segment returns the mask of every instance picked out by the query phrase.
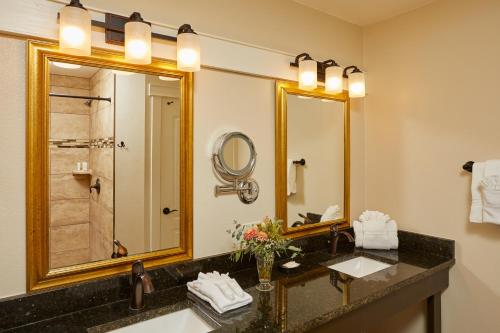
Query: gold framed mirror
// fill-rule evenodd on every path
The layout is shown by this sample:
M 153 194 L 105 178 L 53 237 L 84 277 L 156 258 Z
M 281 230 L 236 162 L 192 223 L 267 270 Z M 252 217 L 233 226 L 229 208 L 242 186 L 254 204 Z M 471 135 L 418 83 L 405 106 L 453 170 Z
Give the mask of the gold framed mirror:
M 59 52 L 57 44 L 30 40 L 28 48 L 27 163 L 27 289 L 31 291 L 130 271 L 131 262 L 141 259 L 146 267 L 152 267 L 192 259 L 192 200 L 193 74 L 178 71 L 174 62 L 156 59 L 149 65 L 133 65 L 125 62 L 121 53 L 94 48 L 90 57 L 71 56 Z
M 321 88 L 309 91 L 299 89 L 297 82 L 276 81 L 275 149 L 276 167 L 276 217 L 283 221 L 283 232 L 293 237 L 324 232 L 333 224 L 337 224 L 341 227 L 349 227 L 350 186 L 349 182 L 350 166 L 350 103 L 347 91 L 337 94 L 328 94 Z

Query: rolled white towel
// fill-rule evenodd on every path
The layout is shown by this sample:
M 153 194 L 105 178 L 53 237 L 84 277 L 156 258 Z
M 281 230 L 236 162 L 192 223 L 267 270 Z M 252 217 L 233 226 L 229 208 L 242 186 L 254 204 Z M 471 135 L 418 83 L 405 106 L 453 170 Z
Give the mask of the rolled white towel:
M 361 247 L 367 249 L 375 249 L 384 250 L 397 249 L 398 247 L 397 223 L 393 220 L 389 220 L 386 222 L 382 222 L 385 218 L 377 220 L 379 221 L 374 220 L 370 222 L 365 222 L 353 221 L 353 227 L 355 235 L 355 243 L 356 247 Z M 383 214 L 381 214 L 387 216 L 389 215 Z
M 357 221 L 353 221 L 353 227 L 355 235 L 355 246 L 358 247 L 362 247 L 363 245 L 363 239 L 364 235 L 363 230 L 363 225 L 361 222 Z
M 331 221 L 337 219 L 340 211 L 340 209 L 338 205 L 332 205 L 327 208 L 321 217 L 320 222 L 329 221 Z

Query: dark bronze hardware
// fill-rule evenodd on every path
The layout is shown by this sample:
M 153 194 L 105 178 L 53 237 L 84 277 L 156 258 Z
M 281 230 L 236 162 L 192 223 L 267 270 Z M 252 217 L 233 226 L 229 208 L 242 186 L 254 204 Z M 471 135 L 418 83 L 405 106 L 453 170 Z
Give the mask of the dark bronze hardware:
M 144 266 L 141 260 L 138 260 L 132 264 L 131 281 L 131 286 L 132 284 L 130 307 L 131 310 L 142 310 L 145 306 L 144 299 L 144 295 L 152 293 L 154 289 L 151 279 L 148 273 L 144 271 Z
M 326 68 L 334 66 L 340 66 L 336 61 L 332 59 L 327 60 L 322 62 L 317 61 L 317 79 L 320 83 L 325 81 L 325 74 Z M 299 67 L 299 62 L 303 60 L 313 60 L 308 53 L 301 53 L 295 57 L 294 61 L 290 63 L 290 67 Z M 353 71 L 350 73 L 358 73 L 362 71 L 356 66 L 349 66 L 344 69 L 343 74 L 343 78 L 348 78 L 348 71 L 352 69 Z
M 330 226 L 330 244 L 329 253 L 333 255 L 336 255 L 338 242 L 340 235 L 344 235 L 348 240 L 351 243 L 355 241 L 354 237 L 348 232 L 346 231 L 338 231 L 338 226 L 335 224 Z
M 474 163 L 473 161 L 470 161 L 466 163 L 463 166 L 463 170 L 470 172 L 472 172 Z
M 125 141 L 121 141 L 118 145 L 117 143 L 117 147 L 121 148 L 125 148 L 126 146 L 124 142 Z
M 99 193 L 100 195 L 101 187 L 100 180 L 98 177 L 95 184 L 90 186 L 89 188 L 90 194 L 92 191 L 92 189 L 95 189 L 98 195 Z
M 295 160 L 294 159 L 293 164 L 304 166 L 306 163 L 305 159 L 303 158 L 299 160 Z
M 166 207 L 164 209 L 163 207 L 163 211 L 162 209 L 164 215 L 167 215 L 174 212 L 179 211 L 176 209 L 171 210 L 170 208 Z
M 94 100 L 111 102 L 111 98 L 106 98 L 98 96 L 99 97 L 86 96 L 70 95 L 66 94 L 62 94 L 50 93 L 49 96 L 52 97 L 57 97 L 70 98 L 77 99 Z
M 121 244 L 119 240 L 114 240 L 113 242 L 117 247 L 116 251 L 114 251 L 111 257 L 114 258 L 118 258 L 128 256 L 128 251 L 126 247 Z

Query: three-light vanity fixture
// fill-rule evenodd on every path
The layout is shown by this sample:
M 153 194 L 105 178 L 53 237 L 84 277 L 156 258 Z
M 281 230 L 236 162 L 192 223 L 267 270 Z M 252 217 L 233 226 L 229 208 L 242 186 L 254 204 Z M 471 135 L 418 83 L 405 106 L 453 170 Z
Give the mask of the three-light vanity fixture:
M 192 72 L 200 70 L 200 52 L 199 37 L 189 24 L 182 25 L 179 29 L 176 37 L 153 33 L 149 22 L 144 21 L 139 12 L 135 12 L 128 18 L 106 12 L 106 22 L 93 21 L 89 12 L 78 0 L 72 0 L 59 13 L 59 43 L 61 51 L 68 54 L 80 56 L 89 56 L 91 52 L 91 27 L 96 26 L 105 28 L 106 43 L 125 45 L 125 58 L 129 63 L 146 65 L 151 63 L 151 38 L 155 38 L 177 42 L 177 68 L 183 71 Z
M 344 89 L 344 79 L 347 79 L 348 85 L 349 97 L 353 98 L 365 96 L 365 82 L 364 73 L 356 66 L 349 66 L 345 68 L 340 67 L 334 60 L 330 59 L 323 62 L 319 62 L 315 60 L 307 53 L 303 53 L 296 56 L 295 61 L 289 64 L 293 67 L 298 67 L 298 73 L 299 89 L 310 90 L 316 89 L 318 85 L 318 81 L 324 82 L 325 86 L 325 92 L 334 94 L 341 93 Z

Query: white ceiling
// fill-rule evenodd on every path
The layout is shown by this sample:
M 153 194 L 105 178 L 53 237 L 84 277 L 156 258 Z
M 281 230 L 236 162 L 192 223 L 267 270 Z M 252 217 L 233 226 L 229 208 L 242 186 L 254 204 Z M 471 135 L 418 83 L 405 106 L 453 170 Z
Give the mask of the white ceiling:
M 390 18 L 410 11 L 428 4 L 436 0 L 291 0 L 303 5 L 317 10 L 344 20 L 362 26 L 367 26 Z
M 69 76 L 85 78 L 91 78 L 100 68 L 84 66 L 82 66 L 79 68 L 70 69 L 68 68 L 62 68 L 57 66 L 52 63 L 54 62 L 50 62 L 50 73 L 52 74 Z

